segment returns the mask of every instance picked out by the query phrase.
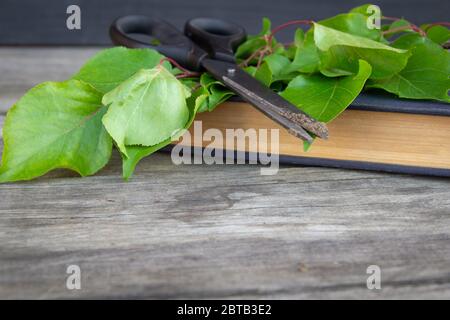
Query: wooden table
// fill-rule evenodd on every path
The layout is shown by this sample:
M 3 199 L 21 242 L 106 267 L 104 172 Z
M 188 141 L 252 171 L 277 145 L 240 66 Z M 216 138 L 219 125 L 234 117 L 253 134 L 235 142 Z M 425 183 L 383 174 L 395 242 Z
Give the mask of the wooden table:
M 115 154 L 111 163 L 95 177 L 79 178 L 71 172 L 57 171 L 35 181 L 0 185 L 0 298 L 340 298 L 450 298 L 450 181 L 446 179 L 320 168 L 282 167 L 276 176 L 260 176 L 258 167 L 249 165 L 221 166 L 194 165 L 174 166 L 168 154 L 160 153 L 147 158 L 139 165 L 133 179 L 127 183 L 122 181 L 119 156 Z M 97 48 L 0 48 L 0 123 L 7 108 L 30 87 L 42 81 L 67 79 Z M 381 290 L 368 290 L 366 285 L 368 265 L 378 265 L 381 269 Z M 66 289 L 67 268 L 71 264 L 81 268 L 81 290 Z

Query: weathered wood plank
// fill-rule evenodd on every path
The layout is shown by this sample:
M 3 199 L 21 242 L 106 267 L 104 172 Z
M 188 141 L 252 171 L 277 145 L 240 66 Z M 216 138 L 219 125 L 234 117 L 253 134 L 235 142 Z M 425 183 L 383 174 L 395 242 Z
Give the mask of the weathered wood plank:
M 31 48 L 6 48 L 0 48 L 0 62 L 1 73 L 0 82 L 0 114 L 6 112 L 17 100 L 21 96 L 29 89 L 39 83 L 47 81 L 61 81 L 70 78 L 86 60 L 97 52 L 99 48 Z
M 79 178 L 73 173 L 58 170 L 34 181 L 0 185 L 0 298 L 71 298 L 75 297 L 142 298 L 450 298 L 450 180 L 442 179 L 317 168 L 282 167 L 276 176 L 260 176 L 258 166 L 210 166 L 204 165 L 174 166 L 168 154 L 158 153 L 144 160 L 138 167 L 135 177 L 128 183 L 122 182 L 120 159 L 116 153 L 109 165 L 94 177 Z M 5 106 L 33 85 L 47 79 L 62 80 L 76 70 L 83 61 L 98 49 L 16 49 L 0 48 L 0 106 Z M 82 271 L 82 290 L 69 292 L 65 286 L 67 265 L 78 264 Z M 366 288 L 366 268 L 374 263 L 382 268 L 382 290 L 372 292 Z
M 73 297 L 150 298 L 450 298 L 450 189 L 448 180 L 317 168 L 282 167 L 277 176 L 260 176 L 257 166 L 173 166 L 167 154 L 157 154 L 141 163 L 133 180 L 127 183 L 120 180 L 120 159 L 115 155 L 111 163 L 95 177 L 76 178 L 73 174 L 61 171 L 31 182 L 0 185 L 0 298 L 69 298 Z M 82 290 L 75 292 L 65 289 L 66 266 L 78 264 L 82 271 Z M 366 267 L 377 263 L 382 269 L 382 290 L 377 292 L 366 289 Z

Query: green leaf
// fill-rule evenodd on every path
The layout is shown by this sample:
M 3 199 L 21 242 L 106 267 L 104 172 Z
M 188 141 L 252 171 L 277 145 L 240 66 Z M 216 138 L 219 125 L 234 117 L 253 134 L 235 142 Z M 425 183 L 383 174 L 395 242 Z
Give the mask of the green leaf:
M 290 82 L 288 86 L 280 95 L 311 116 L 322 122 L 328 122 L 332 120 L 348 107 L 349 104 L 358 96 L 371 73 L 371 67 L 365 60 L 360 60 L 358 73 L 355 75 L 340 77 L 328 78 L 320 74 L 308 75 L 299 75 Z
M 427 37 L 431 40 L 440 45 L 442 45 L 446 43 L 446 42 L 450 40 L 450 30 L 446 27 L 438 25 L 430 27 L 426 31 Z
M 372 4 L 368 3 L 370 4 L 365 4 L 354 8 L 349 11 L 349 13 L 356 13 L 361 14 L 367 18 L 375 18 L 375 14 L 378 13 L 381 19 L 382 15 L 383 17 L 381 9 L 378 5 Z M 383 29 L 383 26 L 381 26 L 381 29 Z
M 207 73 L 203 73 L 200 79 L 200 83 L 203 89 L 201 93 L 207 96 L 198 112 L 210 111 L 214 110 L 217 106 L 225 101 L 229 98 L 235 94 L 228 89 L 219 81 L 218 81 L 209 74 Z
M 353 72 L 339 69 L 335 68 L 331 68 L 325 69 L 321 68 L 321 62 L 320 60 L 323 55 L 318 49 L 314 41 L 314 28 L 311 28 L 306 34 L 303 44 L 299 45 L 296 52 L 295 56 L 291 64 L 287 68 L 287 73 L 301 72 L 302 73 L 313 73 L 318 72 L 320 68 L 321 73 L 329 77 L 331 77 L 354 74 Z
M 365 17 L 372 15 L 372 11 L 368 9 L 374 5 L 372 4 L 365 4 L 354 8 L 350 10 L 350 13 L 357 13 L 367 16 Z
M 408 21 L 404 19 L 399 19 L 394 21 L 389 25 L 385 31 L 388 31 L 399 28 L 411 26 L 411 23 Z M 411 32 L 415 32 L 414 30 L 408 29 L 404 31 Z
M 127 146 L 127 151 L 128 157 L 122 156 L 123 166 L 123 177 L 125 180 L 129 180 L 133 173 L 137 164 L 144 158 L 161 149 L 173 142 L 173 138 L 171 137 L 158 144 L 151 146 L 147 147 L 139 146 Z M 187 130 L 191 126 L 200 107 L 207 99 L 207 94 L 201 94 L 197 96 L 194 95 L 187 99 L 187 103 L 189 110 L 189 120 L 183 128 Z
M 314 41 L 314 31 L 312 27 L 306 34 L 303 43 L 299 43 L 296 51 L 295 56 L 291 64 L 288 68 L 288 71 L 292 72 L 296 71 L 304 73 L 312 73 L 318 71 L 319 67 L 320 59 L 319 53 Z
M 255 78 L 262 82 L 264 84 L 269 87 L 274 81 L 285 79 L 286 73 L 290 64 L 291 64 L 290 60 L 286 57 L 280 54 L 272 54 L 264 58 L 263 62 L 260 66 L 255 73 Z
M 272 72 L 270 69 L 269 65 L 266 63 L 262 63 L 262 65 L 258 68 L 257 68 L 254 77 L 266 86 L 268 86 L 269 87 L 272 82 Z
M 302 45 L 305 39 L 305 33 L 302 28 L 297 28 L 295 32 L 294 39 L 294 45 L 297 46 L 297 47 Z
M 353 55 L 354 60 L 351 66 L 347 64 L 347 68 L 343 69 L 339 66 L 333 66 L 332 63 L 337 57 L 333 56 L 329 57 L 325 54 L 319 51 L 314 40 L 314 27 L 307 31 L 305 41 L 298 45 L 296 53 L 292 63 L 289 67 L 289 71 L 296 71 L 304 73 L 313 73 L 319 70 L 326 76 L 331 77 L 354 74 L 358 67 L 358 55 Z M 351 13 L 347 14 L 341 14 L 336 16 L 319 22 L 322 26 L 344 32 L 350 35 L 354 35 L 378 41 L 384 41 L 380 30 L 372 29 L 367 29 L 366 16 L 359 13 Z M 341 57 L 338 57 L 343 60 L 347 58 L 348 53 L 341 49 Z M 328 61 L 330 65 L 320 66 Z
M 304 30 L 299 28 L 295 31 L 294 40 L 295 41 L 290 44 L 286 45 L 285 51 L 281 53 L 281 54 L 288 58 L 289 60 L 293 60 L 295 56 L 298 47 L 303 45 L 304 39 Z
M 372 81 L 368 83 L 368 87 L 379 88 L 395 94 L 402 98 L 419 99 L 434 99 L 449 102 L 448 91 L 450 88 L 450 53 L 432 41 L 426 38 L 416 34 L 409 34 L 401 37 L 396 40 L 393 45 L 400 48 L 407 48 L 411 50 L 412 54 L 405 68 L 390 78 L 376 81 Z
M 244 67 L 243 70 L 247 72 L 249 74 L 254 77 L 256 73 L 257 69 L 255 66 L 247 66 L 249 67 Z
M 347 14 L 340 14 L 331 18 L 324 20 L 318 22 L 320 25 L 354 35 L 374 40 L 375 41 L 381 41 L 383 37 L 381 31 L 377 29 L 369 29 L 367 26 L 367 16 L 360 13 L 349 13 Z
M 78 172 L 81 176 L 92 175 L 105 166 L 111 156 L 112 142 L 110 137 L 102 125 L 101 119 L 107 109 L 101 105 L 102 94 L 89 85 L 76 80 L 70 80 L 62 83 L 50 82 L 43 83 L 28 91 L 12 108 L 7 115 L 3 130 L 4 147 L 2 163 L 0 170 L 0 182 L 26 180 L 36 178 L 56 168 L 65 168 Z
M 107 93 L 129 78 L 138 71 L 142 69 L 150 69 L 156 66 L 164 56 L 151 49 L 130 49 L 122 47 L 114 47 L 114 48 L 103 50 L 98 53 L 92 58 L 86 62 L 77 74 L 72 77 L 90 84 L 102 93 Z M 171 66 L 168 62 L 164 62 L 164 66 L 171 71 Z
M 358 60 L 361 59 L 370 63 L 372 67 L 371 79 L 380 79 L 389 77 L 397 73 L 406 66 L 410 53 L 406 50 L 395 48 L 373 40 L 343 32 L 314 23 L 314 40 L 317 47 L 322 51 L 321 56 L 321 70 L 343 70 L 349 72 L 355 73 L 358 68 Z
M 116 143 L 121 152 L 127 156 L 126 145 L 136 145 L 151 146 L 159 143 L 170 137 L 177 130 L 183 128 L 189 118 L 189 111 L 186 105 L 186 98 L 190 96 L 190 91 L 184 85 L 162 66 L 151 69 L 143 69 L 104 96 L 102 101 L 104 105 L 109 105 L 109 109 L 103 118 L 103 123 L 106 129 Z
M 234 93 L 229 90 L 224 86 L 220 84 L 216 84 L 212 86 L 211 87 L 211 92 L 209 96 L 208 97 L 208 111 L 213 111 L 216 107 L 230 98 L 230 97 L 234 95 Z
M 332 46 L 349 46 L 353 47 L 369 49 L 382 50 L 388 51 L 400 54 L 405 52 L 404 51 L 396 48 L 385 45 L 375 41 L 358 36 L 353 35 L 333 29 L 317 23 L 314 23 L 314 39 L 317 46 L 320 50 L 325 51 L 329 50 Z
M 304 141 L 303 142 L 303 150 L 304 152 L 308 152 L 312 146 L 314 141 L 315 141 L 316 137 L 313 135 L 312 136 L 313 138 L 312 142 Z

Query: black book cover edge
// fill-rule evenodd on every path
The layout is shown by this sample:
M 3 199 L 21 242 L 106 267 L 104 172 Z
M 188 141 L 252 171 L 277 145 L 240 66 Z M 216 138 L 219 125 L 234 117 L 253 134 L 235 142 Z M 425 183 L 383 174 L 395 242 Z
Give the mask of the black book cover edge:
M 390 112 L 416 114 L 442 116 L 450 116 L 450 103 L 428 100 L 405 99 L 399 98 L 391 94 L 381 91 L 373 90 L 369 92 L 361 93 L 351 104 L 347 109 L 354 110 L 358 110 L 380 112 Z M 233 96 L 229 101 L 240 102 L 244 102 L 239 96 Z
M 441 116 L 450 116 L 450 104 L 443 102 L 427 100 L 402 99 L 387 93 L 381 92 L 373 92 L 360 94 L 352 103 L 348 109 L 381 112 L 391 112 L 402 113 L 417 114 Z

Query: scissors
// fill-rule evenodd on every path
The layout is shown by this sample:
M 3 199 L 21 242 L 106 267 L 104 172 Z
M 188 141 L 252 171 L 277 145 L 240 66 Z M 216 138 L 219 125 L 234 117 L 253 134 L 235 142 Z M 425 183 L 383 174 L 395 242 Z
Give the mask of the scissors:
M 208 18 L 195 18 L 187 21 L 183 33 L 164 20 L 145 16 L 132 15 L 121 17 L 114 21 L 110 28 L 110 36 L 114 44 L 132 48 L 151 48 L 172 59 L 187 69 L 194 71 L 206 71 L 243 99 L 252 105 L 262 113 L 288 130 L 288 132 L 305 141 L 312 142 L 313 138 L 312 134 L 325 140 L 328 136 L 328 130 L 325 124 L 316 120 L 305 113 L 251 76 L 237 65 L 234 55 L 235 49 L 246 40 L 246 31 L 240 26 L 220 19 Z M 153 46 L 150 41 L 144 41 L 139 35 L 149 36 L 161 43 Z

